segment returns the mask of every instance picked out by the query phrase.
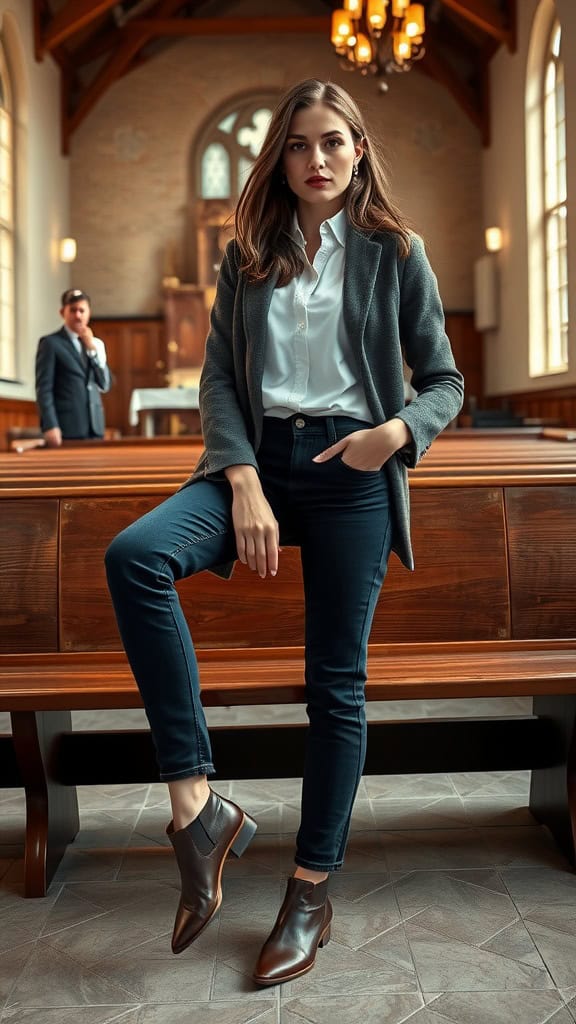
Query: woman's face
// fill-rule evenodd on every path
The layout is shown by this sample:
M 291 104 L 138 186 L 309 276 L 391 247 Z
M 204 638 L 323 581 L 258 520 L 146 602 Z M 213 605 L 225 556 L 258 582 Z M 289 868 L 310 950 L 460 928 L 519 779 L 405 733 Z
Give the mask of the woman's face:
M 282 168 L 290 188 L 301 202 L 326 208 L 326 216 L 331 216 L 344 206 L 346 192 L 352 177 L 354 163 L 358 162 L 362 154 L 362 144 L 355 142 L 347 122 L 330 107 L 318 102 L 312 106 L 298 110 L 291 119 L 282 160 Z

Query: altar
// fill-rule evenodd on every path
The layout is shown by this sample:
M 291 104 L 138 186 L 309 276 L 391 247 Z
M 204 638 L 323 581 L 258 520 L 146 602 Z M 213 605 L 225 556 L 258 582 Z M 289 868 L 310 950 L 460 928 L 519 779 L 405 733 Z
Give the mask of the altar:
M 129 422 L 131 426 L 137 426 L 140 422 L 140 433 L 146 437 L 154 437 L 156 433 L 155 426 L 155 414 L 160 411 L 173 414 L 170 433 L 180 434 L 178 413 L 185 410 L 194 412 L 192 428 L 189 433 L 200 434 L 200 418 L 198 408 L 199 386 L 178 387 L 140 388 L 132 390 L 129 407 Z

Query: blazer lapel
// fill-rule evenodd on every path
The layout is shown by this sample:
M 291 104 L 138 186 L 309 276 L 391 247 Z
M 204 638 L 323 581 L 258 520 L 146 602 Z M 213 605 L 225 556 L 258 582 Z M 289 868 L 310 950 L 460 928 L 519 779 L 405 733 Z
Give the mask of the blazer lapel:
M 245 287 L 243 307 L 243 324 L 246 341 L 246 376 L 248 383 L 250 401 L 257 432 L 257 443 L 259 443 L 259 436 L 263 414 L 262 397 L 262 383 L 264 367 L 268 314 L 277 276 L 277 275 L 259 284 L 246 283 Z
M 349 226 L 347 231 L 343 294 L 343 317 L 351 347 L 356 356 L 359 368 L 363 366 L 363 342 L 367 319 L 371 303 L 382 252 L 381 245 Z
M 62 327 L 58 333 L 61 338 L 62 338 L 65 345 L 65 350 L 72 355 L 80 367 L 84 375 L 87 373 L 87 365 L 80 354 L 77 350 L 76 347 L 64 327 Z

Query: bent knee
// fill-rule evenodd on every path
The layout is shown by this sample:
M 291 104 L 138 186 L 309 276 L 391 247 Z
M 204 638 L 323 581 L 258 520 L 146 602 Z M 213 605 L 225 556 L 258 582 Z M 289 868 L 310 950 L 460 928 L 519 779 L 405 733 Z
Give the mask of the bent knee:
M 109 578 L 119 575 L 124 575 L 129 567 L 146 561 L 147 547 L 142 538 L 138 529 L 138 523 L 134 523 L 122 531 L 112 540 L 107 549 L 104 556 L 105 567 Z

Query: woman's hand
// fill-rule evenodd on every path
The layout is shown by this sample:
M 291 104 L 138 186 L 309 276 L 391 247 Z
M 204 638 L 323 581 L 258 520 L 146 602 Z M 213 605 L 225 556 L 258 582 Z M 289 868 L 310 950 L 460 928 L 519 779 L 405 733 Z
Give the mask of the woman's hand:
M 341 453 L 343 462 L 354 469 L 365 472 L 378 471 L 395 452 L 411 441 L 412 435 L 403 420 L 394 418 L 377 427 L 357 431 L 348 435 L 313 458 L 314 462 L 325 462 Z
M 263 493 L 258 473 L 251 465 L 235 465 L 223 470 L 233 489 L 232 516 L 237 548 L 238 558 L 251 569 L 257 571 L 261 578 L 265 578 L 268 571 L 274 577 L 278 569 L 279 537 L 279 528 L 271 508 Z

